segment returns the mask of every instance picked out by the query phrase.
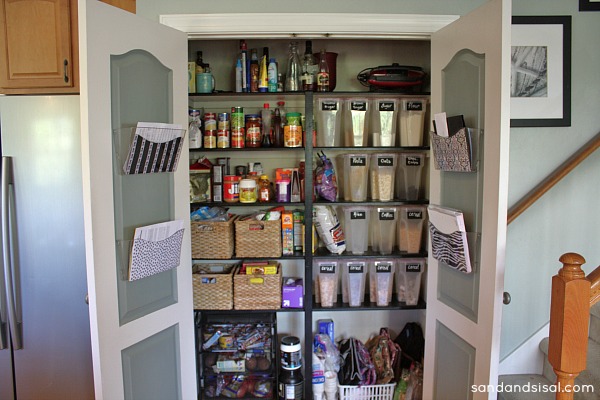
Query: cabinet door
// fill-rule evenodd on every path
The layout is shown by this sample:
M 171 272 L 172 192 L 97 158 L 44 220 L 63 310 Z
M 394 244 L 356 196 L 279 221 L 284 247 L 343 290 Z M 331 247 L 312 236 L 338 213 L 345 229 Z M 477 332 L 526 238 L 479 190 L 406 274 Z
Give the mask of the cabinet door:
M 123 158 L 118 150 L 122 139 L 128 147 L 132 127 L 141 122 L 175 123 L 187 128 L 187 37 L 183 33 L 95 0 L 81 0 L 79 4 L 82 72 L 81 87 L 82 151 L 86 248 L 93 360 L 96 397 L 107 399 L 196 399 L 195 358 L 188 192 L 188 152 L 182 150 L 176 172 L 123 175 Z M 128 281 L 129 249 L 135 228 L 170 220 L 183 220 L 185 226 L 179 267 L 134 281 Z
M 463 210 L 468 231 L 476 238 L 468 244 L 474 251 L 471 258 L 475 265 L 473 273 L 465 274 L 440 263 L 433 258 L 430 245 L 428 266 L 424 398 L 435 399 L 471 399 L 496 398 L 497 393 L 473 390 L 473 385 L 496 385 L 499 357 L 501 310 L 502 304 L 508 173 L 510 50 L 510 34 L 511 6 L 510 0 L 493 0 L 434 34 L 432 40 L 432 114 L 445 111 L 448 116 L 461 114 L 465 116 L 467 126 L 482 130 L 477 172 L 441 172 L 431 166 L 430 203 Z
M 73 0 L 3 0 L 0 9 L 0 18 L 2 25 L 0 32 L 0 51 L 7 56 L 0 63 L 0 90 L 4 93 L 55 93 L 78 92 L 78 85 L 77 22 L 77 3 Z

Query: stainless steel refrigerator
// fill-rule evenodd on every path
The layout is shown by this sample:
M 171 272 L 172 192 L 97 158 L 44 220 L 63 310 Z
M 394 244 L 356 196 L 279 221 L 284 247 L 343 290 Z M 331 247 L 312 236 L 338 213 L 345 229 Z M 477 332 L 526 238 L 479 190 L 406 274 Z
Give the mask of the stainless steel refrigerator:
M 2 161 L 2 266 L 0 273 L 0 399 L 43 399 L 89 399 L 94 397 L 88 306 L 86 302 L 87 287 L 84 236 L 80 136 L 79 95 L 61 96 L 0 96 L 0 126 Z

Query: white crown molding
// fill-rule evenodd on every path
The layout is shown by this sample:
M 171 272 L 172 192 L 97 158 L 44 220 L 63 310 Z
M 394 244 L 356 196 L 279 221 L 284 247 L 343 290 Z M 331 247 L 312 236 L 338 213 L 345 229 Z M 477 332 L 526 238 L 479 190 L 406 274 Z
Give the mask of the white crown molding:
M 389 14 L 317 13 L 220 13 L 218 14 L 179 14 L 161 15 L 159 20 L 163 24 L 187 33 L 189 39 L 268 38 L 350 38 L 396 39 L 412 39 L 429 40 L 432 34 L 460 17 L 456 15 Z

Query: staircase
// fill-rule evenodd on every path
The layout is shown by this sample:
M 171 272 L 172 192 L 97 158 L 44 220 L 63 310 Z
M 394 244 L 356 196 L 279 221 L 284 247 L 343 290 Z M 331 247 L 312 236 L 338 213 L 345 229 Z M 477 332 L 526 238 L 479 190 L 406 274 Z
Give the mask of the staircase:
M 586 368 L 575 380 L 575 384 L 582 388 L 585 385 L 591 385 L 594 387 L 593 391 L 588 389 L 588 393 L 581 392 L 574 394 L 574 400 L 596 400 L 600 399 L 600 303 L 599 303 L 590 308 L 590 324 L 587 355 L 587 363 Z M 516 388 L 533 387 L 538 388 L 549 387 L 555 384 L 556 380 L 556 376 L 551 365 L 548 361 L 548 347 L 549 339 L 545 338 L 539 345 L 541 351 L 545 354 L 543 370 L 543 375 L 529 374 L 509 375 L 499 376 L 499 384 L 505 387 Z M 505 391 L 498 393 L 498 400 L 553 400 L 556 398 L 555 393 L 536 393 L 532 390 L 526 393 L 513 391 L 509 392 Z

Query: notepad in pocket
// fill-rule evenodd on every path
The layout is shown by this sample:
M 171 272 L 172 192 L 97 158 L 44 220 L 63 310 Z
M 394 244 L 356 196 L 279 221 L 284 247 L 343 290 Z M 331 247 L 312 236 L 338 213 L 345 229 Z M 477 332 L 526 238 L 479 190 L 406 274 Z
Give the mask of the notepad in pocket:
M 465 273 L 472 273 L 471 261 L 469 255 L 469 249 L 463 215 L 462 211 L 431 205 L 428 208 L 430 240 L 432 248 L 432 257 L 441 263 Z

